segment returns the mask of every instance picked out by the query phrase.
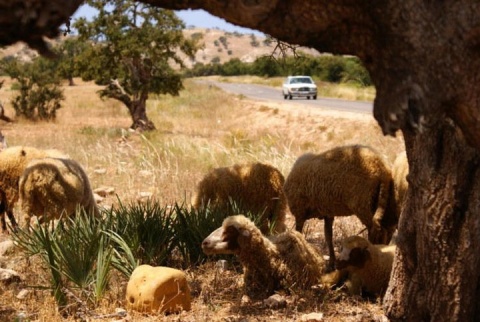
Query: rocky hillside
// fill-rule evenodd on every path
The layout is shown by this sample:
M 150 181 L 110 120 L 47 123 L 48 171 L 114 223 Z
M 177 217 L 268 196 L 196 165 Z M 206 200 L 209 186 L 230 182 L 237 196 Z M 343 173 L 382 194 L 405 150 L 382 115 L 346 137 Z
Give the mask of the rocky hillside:
M 253 34 L 245 34 L 228 32 L 218 29 L 206 29 L 193 28 L 185 30 L 185 36 L 193 38 L 201 37 L 204 48 L 197 52 L 194 61 L 186 62 L 187 66 L 191 66 L 195 62 L 207 64 L 213 62 L 223 63 L 233 58 L 237 58 L 244 62 L 252 62 L 258 57 L 273 54 L 279 54 L 278 50 L 274 52 L 276 44 L 266 37 Z M 317 51 L 307 48 L 298 49 L 312 55 L 319 55 Z
M 274 51 L 276 43 L 270 41 L 264 36 L 260 36 L 253 34 L 247 34 L 227 32 L 219 29 L 188 28 L 184 31 L 186 38 L 198 38 L 203 46 L 196 54 L 194 60 L 185 59 L 185 66 L 190 67 L 197 62 L 207 64 L 213 62 L 223 63 L 233 58 L 237 58 L 244 62 L 252 62 L 258 57 L 266 55 L 271 55 Z M 12 46 L 0 48 L 0 58 L 7 56 L 12 56 L 23 61 L 28 61 L 37 56 L 36 51 L 32 50 L 22 43 L 18 43 Z M 298 49 L 312 55 L 319 55 L 314 49 L 305 48 Z M 279 54 L 277 49 L 276 54 Z

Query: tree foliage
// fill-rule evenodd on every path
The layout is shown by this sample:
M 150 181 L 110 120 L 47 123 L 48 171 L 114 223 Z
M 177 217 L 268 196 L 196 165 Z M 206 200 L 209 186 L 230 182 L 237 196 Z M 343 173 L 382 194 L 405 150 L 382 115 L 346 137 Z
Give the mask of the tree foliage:
M 78 65 L 81 77 L 85 80 L 94 80 L 97 84 L 106 86 L 100 92 L 100 96 L 116 99 L 123 103 L 128 109 L 133 121 L 132 128 L 142 130 L 151 130 L 155 128 L 154 124 L 148 119 L 146 112 L 146 102 L 150 93 L 177 95 L 182 88 L 182 83 L 180 75 L 172 66 L 184 66 L 180 53 L 192 58 L 197 48 L 196 40 L 184 38 L 182 31 L 185 27 L 182 21 L 171 11 L 158 8 L 132 1 L 112 0 L 108 1 L 98 0 L 88 0 L 88 4 L 98 10 L 98 14 L 91 21 L 81 18 L 74 23 L 74 27 L 78 30 L 81 40 L 89 41 L 91 44 L 78 61 Z
M 61 102 L 64 98 L 63 91 L 60 86 L 61 78 L 55 70 L 55 66 L 56 62 L 42 57 L 37 58 L 31 62 L 27 62 L 23 63 L 10 57 L 6 57 L 0 63 L 0 70 L 16 81 L 14 88 L 18 90 L 19 94 L 11 101 L 17 117 L 22 117 L 32 120 L 52 120 L 56 118 L 56 111 L 61 107 Z

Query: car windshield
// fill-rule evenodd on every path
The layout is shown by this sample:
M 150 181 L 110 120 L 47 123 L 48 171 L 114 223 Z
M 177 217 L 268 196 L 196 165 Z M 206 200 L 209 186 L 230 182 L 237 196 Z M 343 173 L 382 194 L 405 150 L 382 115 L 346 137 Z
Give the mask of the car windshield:
M 290 80 L 290 84 L 311 84 L 313 83 L 311 79 L 312 78 L 306 77 L 296 77 L 298 78 L 293 78 Z

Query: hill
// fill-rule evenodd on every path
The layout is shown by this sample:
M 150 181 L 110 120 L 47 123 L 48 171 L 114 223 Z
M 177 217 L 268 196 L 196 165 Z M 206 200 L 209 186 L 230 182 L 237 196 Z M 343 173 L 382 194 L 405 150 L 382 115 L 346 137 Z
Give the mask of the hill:
M 276 43 L 264 36 L 260 36 L 253 34 L 233 33 L 218 29 L 189 28 L 184 30 L 185 38 L 201 39 L 199 43 L 203 45 L 202 49 L 198 50 L 193 60 L 185 58 L 185 66 L 190 67 L 197 63 L 207 64 L 213 62 L 223 63 L 233 58 L 237 58 L 244 62 L 253 62 L 256 58 L 274 53 Z M 29 61 L 38 56 L 37 52 L 31 49 L 23 43 L 18 43 L 8 47 L 0 48 L 0 59 L 7 56 L 11 56 L 22 61 Z M 312 49 L 302 47 L 297 49 L 314 56 L 320 54 Z

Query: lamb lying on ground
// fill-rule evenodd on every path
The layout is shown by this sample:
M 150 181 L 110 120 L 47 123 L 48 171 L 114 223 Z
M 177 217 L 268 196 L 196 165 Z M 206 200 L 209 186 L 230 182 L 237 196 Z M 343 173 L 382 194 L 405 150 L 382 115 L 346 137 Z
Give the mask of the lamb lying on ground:
M 270 226 L 274 222 L 273 232 L 281 232 L 285 230 L 285 220 L 287 208 L 286 198 L 283 191 L 284 178 L 280 171 L 270 165 L 259 163 L 251 164 L 237 164 L 230 167 L 224 167 L 213 169 L 199 182 L 196 195 L 193 202 L 193 207 L 196 209 L 206 206 L 214 207 L 228 215 L 233 214 L 232 201 L 236 204 L 242 212 L 250 212 L 255 215 L 263 213 L 260 228 L 263 233 L 268 234 Z
M 47 222 L 51 220 L 60 218 L 63 215 L 69 216 L 74 214 L 79 206 L 87 212 L 98 216 L 98 210 L 88 178 L 85 172 L 78 162 L 70 159 L 51 158 L 35 159 L 29 163 L 19 179 L 19 192 L 21 209 L 25 217 L 25 221 L 28 226 L 31 216 L 37 216 L 39 222 Z
M 368 239 L 374 243 L 388 244 L 397 225 L 398 219 L 393 192 L 391 171 L 379 154 L 369 147 L 355 145 L 338 147 L 317 155 L 313 154 L 306 154 L 298 158 L 286 180 L 284 187 L 290 209 L 296 220 L 296 230 L 302 231 L 305 221 L 311 218 L 324 219 L 325 238 L 328 246 L 330 258 L 329 269 L 333 269 L 335 258 L 332 236 L 332 227 L 335 216 L 349 216 L 355 214 L 368 229 Z
M 359 236 L 352 236 L 345 239 L 342 243 L 342 247 L 336 264 L 337 270 L 327 275 L 330 275 L 330 280 L 337 279 L 337 281 L 344 280 L 348 291 L 352 295 L 366 295 L 376 297 L 380 297 L 384 295 L 389 283 L 396 246 L 392 245 L 373 245 L 367 240 Z
M 325 264 L 322 257 L 305 239 L 301 233 L 289 230 L 274 236 L 265 237 L 252 221 L 242 215 L 238 215 L 225 218 L 222 226 L 210 234 L 202 243 L 202 248 L 205 254 L 233 254 L 237 255 L 244 268 L 244 284 L 246 294 L 253 299 L 266 298 L 278 290 L 291 288 L 304 289 L 320 283 L 322 276 L 325 272 Z
M 0 203 L 1 217 L 2 231 L 6 231 L 7 228 L 5 218 L 5 213 L 7 214 L 14 230 L 18 225 L 13 215 L 12 211 L 19 198 L 18 186 L 20 177 L 30 161 L 41 158 L 50 157 L 68 158 L 65 154 L 57 150 L 41 150 L 36 148 L 23 146 L 15 146 L 4 149 L 0 153 Z

